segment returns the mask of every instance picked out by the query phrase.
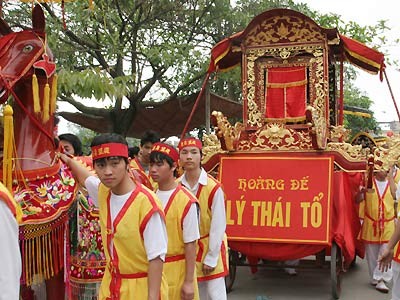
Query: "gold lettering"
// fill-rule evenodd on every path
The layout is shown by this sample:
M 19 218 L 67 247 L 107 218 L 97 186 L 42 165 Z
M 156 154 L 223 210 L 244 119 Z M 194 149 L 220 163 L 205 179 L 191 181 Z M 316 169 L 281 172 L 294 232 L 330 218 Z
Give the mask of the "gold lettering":
M 303 210 L 303 227 L 306 228 L 308 227 L 308 208 L 310 207 L 310 203 L 308 202 L 301 202 L 301 204 L 300 205 Z
M 260 207 L 261 203 L 260 201 L 252 201 L 253 211 L 253 226 L 257 226 L 258 224 L 258 208 Z
M 231 217 L 231 200 L 227 200 L 226 203 L 226 221 L 227 225 L 234 225 L 234 221 Z
M 260 225 L 263 226 L 271 226 L 271 220 L 272 208 L 272 204 L 269 200 L 268 202 L 263 201 L 261 204 Z M 268 218 L 267 219 L 267 220 L 264 219 Z M 267 209 L 266 207 L 267 205 Z
M 278 226 L 279 227 L 283 227 L 283 220 L 282 203 L 280 202 L 276 202 L 275 204 L 273 217 L 272 222 L 272 226 L 274 227 Z M 278 201 L 280 200 L 279 198 Z
M 285 227 L 290 227 L 290 223 L 291 209 L 291 204 L 290 202 L 286 202 L 286 211 L 285 218 L 286 216 L 285 221 Z
M 242 225 L 242 221 L 244 209 L 245 207 L 246 201 L 241 201 L 237 200 L 236 202 L 237 218 L 237 223 L 238 225 Z M 244 196 L 241 196 L 241 200 L 242 200 Z

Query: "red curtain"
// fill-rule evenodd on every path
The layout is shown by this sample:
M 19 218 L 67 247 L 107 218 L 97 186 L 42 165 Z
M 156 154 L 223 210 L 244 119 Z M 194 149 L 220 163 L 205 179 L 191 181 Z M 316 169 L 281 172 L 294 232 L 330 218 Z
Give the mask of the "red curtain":
M 267 71 L 267 78 L 265 95 L 266 99 L 266 110 L 265 115 L 267 119 L 271 121 L 275 120 L 286 121 L 301 121 L 305 119 L 305 114 L 307 94 L 306 85 L 307 87 L 307 76 L 305 67 L 287 67 L 283 68 L 269 68 Z

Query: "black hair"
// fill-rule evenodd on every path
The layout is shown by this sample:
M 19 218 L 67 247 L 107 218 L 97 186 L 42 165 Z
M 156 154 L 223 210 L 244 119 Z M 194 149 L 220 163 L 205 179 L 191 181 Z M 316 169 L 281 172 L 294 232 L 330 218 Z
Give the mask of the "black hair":
M 160 142 L 160 137 L 158 133 L 152 130 L 148 130 L 144 132 L 140 140 L 140 146 L 142 146 L 147 143 L 149 142 L 153 144 L 159 142 Z
M 128 156 L 133 159 L 137 154 L 138 156 L 138 154 L 140 150 L 141 149 L 137 146 L 132 146 L 134 147 L 129 147 L 128 150 Z
M 125 138 L 118 134 L 114 133 L 104 133 L 106 134 L 101 134 L 94 137 L 91 143 L 90 147 L 98 146 L 99 145 L 109 143 L 119 143 L 128 146 L 128 144 Z M 125 161 L 128 166 L 129 164 L 129 162 L 128 158 L 124 157 L 122 157 Z M 105 159 L 105 160 L 108 158 L 102 158 L 98 160 Z
M 169 156 L 165 154 L 160 152 L 152 151 L 150 154 L 150 163 L 154 163 L 166 161 L 170 167 L 171 169 L 174 165 L 174 162 L 172 158 Z M 174 171 L 174 177 L 177 177 L 178 174 L 177 169 L 177 165 Z
M 58 136 L 59 140 L 62 141 L 64 140 L 65 141 L 69 142 L 72 146 L 74 150 L 74 155 L 77 156 L 81 156 L 83 155 L 82 148 L 82 144 L 79 138 L 75 135 L 70 133 L 65 133 L 67 134 L 62 134 Z

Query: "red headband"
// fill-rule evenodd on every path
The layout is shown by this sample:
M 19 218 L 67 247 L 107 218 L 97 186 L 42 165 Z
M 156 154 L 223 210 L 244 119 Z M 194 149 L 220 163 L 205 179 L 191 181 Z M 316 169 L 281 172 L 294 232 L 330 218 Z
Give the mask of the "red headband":
M 202 148 L 202 143 L 199 139 L 191 137 L 192 138 L 186 138 L 181 140 L 178 146 L 179 151 L 186 147 L 196 147 L 201 150 Z
M 176 149 L 173 147 L 167 144 L 158 142 L 159 143 L 154 143 L 152 148 L 151 152 L 157 152 L 162 153 L 168 156 L 175 162 L 177 162 L 179 157 L 179 155 Z
M 107 143 L 91 147 L 92 153 L 92 159 L 94 160 L 102 158 L 116 156 L 128 158 L 128 146 L 124 144 L 118 143 Z

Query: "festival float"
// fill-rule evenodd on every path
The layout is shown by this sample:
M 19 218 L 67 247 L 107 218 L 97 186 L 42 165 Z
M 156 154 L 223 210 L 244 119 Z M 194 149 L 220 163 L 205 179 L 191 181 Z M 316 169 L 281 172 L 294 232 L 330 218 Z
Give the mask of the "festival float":
M 243 123 L 230 124 L 228 117 L 217 111 L 212 112 L 211 118 L 216 133 L 204 136 L 203 159 L 202 164 L 207 171 L 217 175 L 223 185 L 226 196 L 226 210 L 230 273 L 226 279 L 227 289 L 231 289 L 235 279 L 237 266 L 250 265 L 253 272 L 264 262 L 269 263 L 303 258 L 315 255 L 315 261 L 301 260 L 299 267 L 330 268 L 333 298 L 340 297 L 340 276 L 358 256 L 364 257 L 364 247 L 357 238 L 360 230 L 360 223 L 355 196 L 361 186 L 372 188 L 372 172 L 396 163 L 399 157 L 398 138 L 389 139 L 384 147 L 364 147 L 360 144 L 347 142 L 348 130 L 343 126 L 344 112 L 344 63 L 350 63 L 383 79 L 385 66 L 383 54 L 355 40 L 340 34 L 336 28 L 328 29 L 321 27 L 308 17 L 296 11 L 285 9 L 273 9 L 256 16 L 244 30 L 221 41 L 212 48 L 210 65 L 203 89 L 211 73 L 224 71 L 236 67 L 241 68 L 243 117 Z

